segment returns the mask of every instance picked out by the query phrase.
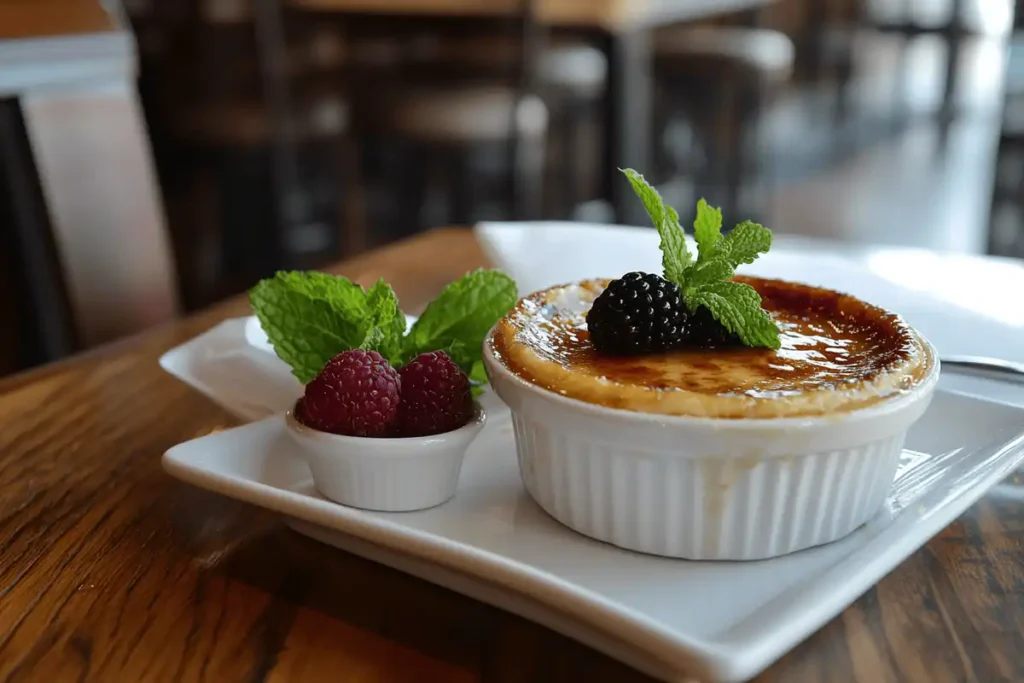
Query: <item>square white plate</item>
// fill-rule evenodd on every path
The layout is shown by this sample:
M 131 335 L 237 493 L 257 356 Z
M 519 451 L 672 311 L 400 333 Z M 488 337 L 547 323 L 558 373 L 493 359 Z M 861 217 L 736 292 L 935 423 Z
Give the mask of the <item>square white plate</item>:
M 528 497 L 520 481 L 508 412 L 488 394 L 489 422 L 468 451 L 456 497 L 440 507 L 414 513 L 374 513 L 336 505 L 317 494 L 304 461 L 295 454 L 280 415 L 181 444 L 164 454 L 164 466 L 170 474 L 190 483 L 287 515 L 297 531 L 534 620 L 663 680 L 743 681 L 755 675 L 842 610 L 1017 467 L 1024 458 L 1024 409 L 941 390 L 925 415 L 909 433 L 904 459 L 887 507 L 870 522 L 840 542 L 772 560 L 747 563 L 696 563 L 631 553 L 576 534 L 551 519 Z
M 229 320 L 162 356 L 161 366 L 241 419 L 263 421 L 177 446 L 164 456 L 167 471 L 189 482 L 283 513 L 300 532 L 534 620 L 664 680 L 738 681 L 752 677 L 842 610 L 1024 461 L 1024 410 L 979 397 L 989 396 L 1024 407 L 1022 387 L 945 373 L 933 405 L 909 435 L 906 456 L 886 510 L 857 532 L 837 543 L 774 560 L 752 563 L 694 563 L 632 554 L 577 535 L 548 518 L 525 494 L 519 477 L 505 409 L 490 392 L 484 396 L 490 422 L 469 451 L 456 497 L 441 507 L 419 513 L 369 513 L 329 503 L 315 492 L 308 469 L 283 440 L 281 417 L 267 417 L 290 407 L 302 388 L 273 353 L 254 318 Z M 889 248 L 862 249 L 780 237 L 771 253 L 747 269 L 753 274 L 782 277 L 842 289 L 902 313 L 944 353 L 988 355 L 1021 361 L 1022 319 L 1010 293 L 1020 290 L 1024 270 L 1012 262 Z M 481 224 L 474 230 L 486 253 L 527 291 L 582 276 L 658 268 L 657 235 L 650 229 L 552 224 Z M 948 285 L 948 272 L 969 272 L 978 292 Z M 950 393 L 949 389 L 966 391 L 980 398 Z

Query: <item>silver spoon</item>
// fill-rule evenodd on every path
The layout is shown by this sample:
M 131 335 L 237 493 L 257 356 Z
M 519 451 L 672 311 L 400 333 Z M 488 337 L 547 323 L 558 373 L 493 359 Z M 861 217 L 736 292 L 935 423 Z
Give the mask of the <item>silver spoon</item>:
M 940 362 L 943 370 L 948 368 L 957 373 L 1024 384 L 1024 363 L 1019 363 L 996 358 L 960 355 L 940 357 Z

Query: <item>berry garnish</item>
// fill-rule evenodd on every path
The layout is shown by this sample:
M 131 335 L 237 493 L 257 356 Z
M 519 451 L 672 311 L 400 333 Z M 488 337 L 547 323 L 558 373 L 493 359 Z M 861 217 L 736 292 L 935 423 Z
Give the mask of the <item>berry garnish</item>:
M 472 396 L 468 377 L 444 351 L 434 351 L 421 354 L 400 369 L 402 392 L 396 425 L 397 436 L 424 436 L 451 431 L 468 423 L 473 414 Z
M 355 349 L 342 352 L 329 361 L 314 379 L 306 385 L 304 395 L 296 405 L 296 419 L 307 426 L 321 431 L 350 436 L 379 437 L 387 435 L 392 428 L 398 414 L 401 390 L 401 380 L 398 372 L 378 352 Z
M 252 307 L 277 355 L 291 367 L 293 375 L 303 384 L 309 383 L 333 357 L 349 349 L 375 350 L 396 368 L 425 352 L 444 348 L 456 364 L 474 380 L 473 392 L 486 381 L 483 371 L 483 340 L 497 321 L 515 306 L 519 288 L 509 276 L 497 270 L 477 269 L 450 283 L 427 306 L 416 322 L 409 328 L 394 291 L 383 279 L 367 289 L 343 277 L 312 271 L 282 271 L 259 282 L 249 293 Z
M 698 307 L 695 313 L 688 317 L 686 346 L 696 348 L 720 348 L 742 346 L 742 342 L 736 334 L 730 332 L 720 323 L 716 320 L 706 308 Z
M 664 277 L 677 286 L 686 310 L 692 316 L 702 315 L 711 319 L 727 333 L 723 336 L 701 317 L 695 318 L 698 332 L 687 345 L 727 343 L 734 337 L 744 346 L 777 349 L 781 346 L 779 329 L 767 311 L 763 309 L 760 294 L 749 284 L 732 279 L 738 265 L 752 263 L 772 246 L 771 230 L 751 221 L 742 221 L 723 236 L 721 211 L 708 205 L 704 199 L 699 199 L 693 226 L 693 237 L 697 247 L 697 256 L 691 255 L 677 212 L 665 203 L 655 188 L 634 170 L 625 168 L 624 172 L 638 198 L 642 201 L 659 235 Z
M 631 272 L 618 279 L 612 281 L 596 299 L 587 315 L 587 324 L 591 342 L 598 351 L 611 354 L 633 354 L 665 351 L 680 347 L 686 339 L 687 315 L 678 286 L 656 274 Z

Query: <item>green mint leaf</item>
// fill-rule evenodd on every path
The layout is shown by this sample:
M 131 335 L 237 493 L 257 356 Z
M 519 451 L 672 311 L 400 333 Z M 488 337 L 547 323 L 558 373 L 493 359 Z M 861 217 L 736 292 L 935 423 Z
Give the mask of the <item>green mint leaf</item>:
M 684 231 L 679 223 L 678 214 L 672 207 L 667 207 L 657 190 L 646 181 L 643 176 L 632 169 L 621 169 L 644 206 L 660 236 L 660 248 L 662 252 L 664 277 L 682 287 L 685 280 L 684 273 L 693 261 L 687 246 Z
M 457 365 L 461 368 L 468 374 L 471 369 L 474 362 L 474 356 L 470 350 L 465 344 L 460 341 L 455 340 L 444 346 L 440 346 L 434 349 L 429 350 L 443 350 L 453 361 Z M 421 353 L 427 349 L 423 349 L 418 352 Z
M 703 197 L 698 201 L 694 223 L 694 238 L 697 245 L 697 258 L 695 262 L 686 245 L 685 234 L 674 208 L 666 206 L 658 191 L 648 183 L 642 175 L 631 169 L 620 169 L 626 176 L 659 233 L 663 264 L 663 277 L 678 285 L 685 305 L 692 312 L 701 306 L 708 309 L 716 320 L 748 346 L 760 346 L 776 349 L 780 347 L 779 330 L 767 312 L 762 309 L 760 295 L 748 285 L 731 280 L 738 265 L 751 262 L 770 249 L 772 240 L 771 231 L 749 220 L 739 224 L 725 237 L 721 231 L 723 220 L 721 210 L 710 206 Z
M 472 372 L 473 364 L 482 358 L 482 346 L 484 338 L 497 321 L 516 305 L 518 296 L 516 283 L 501 271 L 478 269 L 449 284 L 427 307 L 413 326 L 403 343 L 402 356 L 407 361 L 421 353 L 436 350 L 446 350 L 466 373 Z
M 366 293 L 366 301 L 371 327 L 361 348 L 379 351 L 391 364 L 400 363 L 403 339 L 406 328 L 406 319 L 399 307 L 398 299 L 390 285 L 380 278 Z
M 686 290 L 696 290 L 706 285 L 727 280 L 734 275 L 734 267 L 724 258 L 717 256 L 711 260 L 699 262 L 689 269 L 687 274 Z
M 702 197 L 698 202 L 694 226 L 694 238 L 698 246 L 698 262 L 700 263 L 708 261 L 715 257 L 717 244 L 721 238 L 722 214 L 720 209 L 709 206 Z
M 666 207 L 666 219 L 659 231 L 661 238 L 660 248 L 663 254 L 662 263 L 666 279 L 678 284 L 684 281 L 686 271 L 691 267 L 693 259 L 685 239 L 685 233 L 679 221 L 679 217 L 675 209 L 671 207 Z
M 744 221 L 723 237 L 714 240 L 713 247 L 706 240 L 701 246 L 700 259 L 687 272 L 685 290 L 690 290 L 691 297 L 693 291 L 710 284 L 729 280 L 734 274 L 737 266 L 754 262 L 760 254 L 767 252 L 771 248 L 772 236 L 770 230 L 750 221 Z
M 344 278 L 318 272 L 279 272 L 274 277 L 261 280 L 249 293 L 251 305 L 277 355 L 289 365 L 297 379 L 304 384 L 309 382 L 334 355 L 348 349 L 359 347 L 365 343 L 372 327 L 365 294 L 361 287 Z
M 772 234 L 770 230 L 759 224 L 749 221 L 744 221 L 736 226 L 718 243 L 718 256 L 725 259 L 734 268 L 741 264 L 749 264 L 754 262 L 760 255 L 769 251 L 772 244 Z
M 486 372 L 485 367 L 482 361 L 475 361 L 471 369 L 468 374 L 469 376 L 471 392 L 474 397 L 478 397 L 483 393 L 484 389 L 488 382 L 488 378 Z
M 756 290 L 746 284 L 732 281 L 725 281 L 707 285 L 691 293 L 694 302 L 707 308 L 714 318 L 728 330 L 736 334 L 744 345 L 752 347 L 764 347 L 775 349 L 780 348 L 779 330 L 766 311 L 761 308 L 761 299 Z
M 386 336 L 384 330 L 378 327 L 370 327 L 362 343 L 359 344 L 357 348 L 364 350 L 377 350 L 385 341 Z
M 481 396 L 488 381 L 481 354 L 472 354 L 462 343 L 454 343 L 445 350 L 456 364 L 467 373 L 470 383 L 471 392 L 474 397 Z

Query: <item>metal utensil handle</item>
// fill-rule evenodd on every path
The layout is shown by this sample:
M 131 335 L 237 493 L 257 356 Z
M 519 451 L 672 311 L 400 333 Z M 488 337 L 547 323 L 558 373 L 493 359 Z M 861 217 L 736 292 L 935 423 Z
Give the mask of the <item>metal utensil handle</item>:
M 939 358 L 943 368 L 964 374 L 1024 384 L 1024 364 L 995 358 L 968 356 L 951 356 Z

